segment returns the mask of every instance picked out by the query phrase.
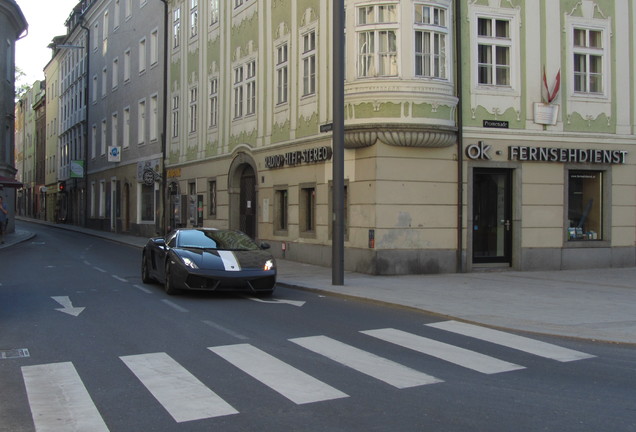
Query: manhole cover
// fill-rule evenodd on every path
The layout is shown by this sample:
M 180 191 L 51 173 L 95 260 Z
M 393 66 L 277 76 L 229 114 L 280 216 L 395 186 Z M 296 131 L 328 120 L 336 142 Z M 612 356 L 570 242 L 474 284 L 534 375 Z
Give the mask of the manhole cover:
M 25 357 L 29 357 L 30 355 L 28 349 L 11 349 L 7 350 L 0 350 L 0 359 L 20 358 Z

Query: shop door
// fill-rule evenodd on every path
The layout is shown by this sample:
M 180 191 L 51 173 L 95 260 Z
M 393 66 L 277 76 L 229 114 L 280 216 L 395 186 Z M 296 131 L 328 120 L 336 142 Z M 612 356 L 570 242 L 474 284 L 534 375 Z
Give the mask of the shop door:
M 506 263 L 511 264 L 512 236 L 511 169 L 475 169 L 473 176 L 473 263 Z
M 256 204 L 255 200 L 256 196 L 256 192 L 255 188 L 256 184 L 256 179 L 255 174 L 251 166 L 246 165 L 241 175 L 240 186 L 240 230 L 252 238 L 255 238 L 256 234 Z

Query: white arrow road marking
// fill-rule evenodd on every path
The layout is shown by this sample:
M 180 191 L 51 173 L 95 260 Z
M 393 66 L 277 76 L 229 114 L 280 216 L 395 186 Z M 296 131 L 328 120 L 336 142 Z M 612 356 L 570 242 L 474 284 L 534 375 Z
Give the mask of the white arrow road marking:
M 261 299 L 256 297 L 251 297 L 247 296 L 246 298 L 254 301 L 262 303 L 275 304 L 287 304 L 292 305 L 297 307 L 301 307 L 307 302 L 303 301 L 298 301 L 282 299 L 266 300 Z
M 77 316 L 86 308 L 82 307 L 73 307 L 72 303 L 68 296 L 52 296 L 51 298 L 60 304 L 64 308 L 57 308 L 56 310 L 78 317 Z

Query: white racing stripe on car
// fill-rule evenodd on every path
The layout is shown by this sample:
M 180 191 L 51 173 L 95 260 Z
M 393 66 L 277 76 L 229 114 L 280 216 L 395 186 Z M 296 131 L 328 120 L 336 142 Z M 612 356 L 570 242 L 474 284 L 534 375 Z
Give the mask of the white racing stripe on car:
M 223 251 L 219 250 L 218 253 L 223 263 L 224 267 L 226 271 L 240 271 L 241 269 L 236 257 L 232 251 Z

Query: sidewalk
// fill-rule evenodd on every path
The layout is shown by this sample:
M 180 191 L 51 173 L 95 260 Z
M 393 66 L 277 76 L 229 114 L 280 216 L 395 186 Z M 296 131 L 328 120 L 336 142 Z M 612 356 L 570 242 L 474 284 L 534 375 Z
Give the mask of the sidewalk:
M 278 283 L 283 286 L 366 299 L 425 311 L 451 318 L 507 329 L 595 340 L 636 344 L 636 267 L 611 269 L 596 269 L 565 271 L 520 272 L 513 271 L 484 273 L 388 276 L 374 276 L 345 271 L 343 286 L 332 286 L 332 269 L 282 259 L 278 259 Z M 147 238 L 90 230 L 69 225 L 47 224 L 52 227 L 77 231 L 142 248 Z M 17 220 L 15 233 L 7 235 L 5 244 L 0 245 L 0 249 L 33 238 L 26 221 Z

